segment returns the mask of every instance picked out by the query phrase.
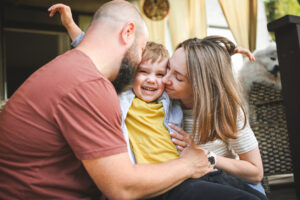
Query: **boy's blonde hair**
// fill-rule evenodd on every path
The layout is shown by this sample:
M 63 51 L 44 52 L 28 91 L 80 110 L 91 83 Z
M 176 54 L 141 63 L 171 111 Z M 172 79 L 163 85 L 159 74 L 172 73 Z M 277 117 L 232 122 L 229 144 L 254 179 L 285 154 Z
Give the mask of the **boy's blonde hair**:
M 147 42 L 145 49 L 142 56 L 142 63 L 146 62 L 150 60 L 152 64 L 153 63 L 158 61 L 159 62 L 160 62 L 165 59 L 168 59 L 169 57 L 169 53 L 167 49 L 161 44 L 159 44 L 155 42 Z

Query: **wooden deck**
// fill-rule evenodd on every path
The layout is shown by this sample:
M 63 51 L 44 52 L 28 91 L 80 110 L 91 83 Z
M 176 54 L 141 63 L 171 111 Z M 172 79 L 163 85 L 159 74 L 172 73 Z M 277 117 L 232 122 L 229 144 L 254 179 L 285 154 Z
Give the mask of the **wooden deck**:
M 271 191 L 271 195 L 267 197 L 270 199 L 268 200 L 298 200 L 296 194 L 296 190 L 294 186 L 294 184 L 287 184 L 283 185 L 279 185 L 273 186 L 270 187 Z

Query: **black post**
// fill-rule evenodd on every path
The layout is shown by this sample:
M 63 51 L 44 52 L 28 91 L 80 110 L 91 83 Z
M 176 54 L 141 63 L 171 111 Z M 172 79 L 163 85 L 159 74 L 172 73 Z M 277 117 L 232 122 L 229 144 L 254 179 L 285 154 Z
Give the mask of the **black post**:
M 287 15 L 283 17 L 268 24 L 268 30 L 276 33 L 275 34 L 281 76 L 282 88 L 284 102 L 286 109 L 287 124 L 293 162 L 294 173 L 296 192 L 299 199 L 300 195 L 300 17 L 291 15 Z
M 4 7 L 2 3 L 0 3 L 0 101 L 4 99 L 5 99 L 5 64 L 4 47 L 4 39 L 3 34 L 4 30 L 3 26 L 4 18 Z

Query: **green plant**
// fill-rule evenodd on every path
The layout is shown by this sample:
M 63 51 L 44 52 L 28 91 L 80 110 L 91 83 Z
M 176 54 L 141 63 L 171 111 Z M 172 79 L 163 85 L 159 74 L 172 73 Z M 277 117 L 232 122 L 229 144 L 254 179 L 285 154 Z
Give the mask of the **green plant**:
M 270 22 L 282 17 L 286 15 L 293 15 L 300 16 L 300 6 L 297 0 L 264 0 L 267 18 L 267 21 Z M 272 32 L 271 35 L 274 41 L 274 35 Z

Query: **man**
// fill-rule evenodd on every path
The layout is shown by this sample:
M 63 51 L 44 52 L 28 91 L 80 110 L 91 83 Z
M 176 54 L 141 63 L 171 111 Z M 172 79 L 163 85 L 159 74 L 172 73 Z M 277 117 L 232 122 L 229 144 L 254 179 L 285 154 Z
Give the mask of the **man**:
M 0 115 L 0 199 L 98 199 L 101 193 L 112 199 L 134 199 L 152 197 L 163 193 L 178 185 L 188 178 L 197 178 L 211 170 L 205 154 L 202 150 L 194 148 L 186 148 L 179 159 L 156 165 L 132 165 L 127 152 L 121 129 L 121 118 L 118 97 L 110 81 L 125 80 L 118 75 L 120 70 L 133 74 L 135 66 L 141 61 L 141 56 L 148 37 L 147 29 L 141 17 L 135 8 L 129 3 L 125 1 L 110 1 L 102 6 L 95 14 L 92 22 L 84 38 L 78 47 L 56 58 L 31 75 L 15 93 L 8 102 Z

